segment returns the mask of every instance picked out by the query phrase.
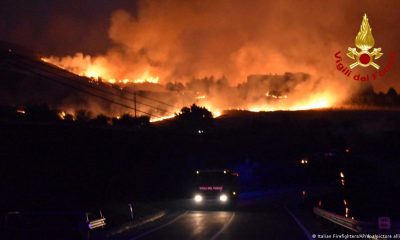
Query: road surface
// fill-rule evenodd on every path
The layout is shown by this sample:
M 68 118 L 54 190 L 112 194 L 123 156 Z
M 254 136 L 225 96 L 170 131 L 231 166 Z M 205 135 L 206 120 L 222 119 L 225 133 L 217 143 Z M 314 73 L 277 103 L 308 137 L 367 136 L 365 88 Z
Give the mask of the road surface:
M 286 207 L 286 202 L 274 194 L 267 194 L 260 197 L 251 196 L 241 200 L 238 207 L 233 210 L 227 210 L 215 208 L 211 210 L 202 209 L 198 210 L 193 209 L 185 210 L 173 217 L 165 219 L 150 227 L 133 232 L 119 239 L 134 240 L 153 240 L 168 239 L 172 240 L 177 239 L 198 240 L 202 239 L 211 240 L 217 239 L 222 240 L 226 239 L 233 240 L 250 239 L 254 240 L 261 239 L 293 239 L 300 240 L 305 239 L 310 239 L 309 234 L 297 217 L 290 212 Z

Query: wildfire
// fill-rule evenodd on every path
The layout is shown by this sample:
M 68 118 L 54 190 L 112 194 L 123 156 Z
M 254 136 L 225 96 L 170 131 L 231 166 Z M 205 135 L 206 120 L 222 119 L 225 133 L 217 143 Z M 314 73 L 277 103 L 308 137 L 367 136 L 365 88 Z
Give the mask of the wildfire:
M 269 91 L 265 94 L 268 98 L 269 97 L 276 99 L 286 99 L 289 97 L 286 95 L 281 95 L 270 93 Z
M 329 94 L 323 94 L 321 95 L 317 95 L 312 97 L 305 101 L 302 101 L 298 103 L 296 102 L 292 104 L 290 102 L 288 103 L 280 102 L 280 104 L 268 104 L 251 106 L 247 109 L 252 112 L 271 111 L 280 111 L 278 110 L 294 111 L 304 110 L 319 109 L 330 108 L 334 106 L 333 98 L 331 98 Z M 288 99 L 288 96 L 285 95 L 284 97 L 277 97 L 275 98 L 284 99 Z
M 206 1 L 199 10 L 191 1 L 146 1 L 146 4 L 139 4 L 133 15 L 129 10 L 120 9 L 111 13 L 107 37 L 110 46 L 94 56 L 78 52 L 69 56 L 48 56 L 40 59 L 45 62 L 82 76 L 88 77 L 91 83 L 108 83 L 114 85 L 115 89 L 119 88 L 123 91 L 109 91 L 113 96 L 103 91 L 101 95 L 111 99 L 114 103 L 90 100 L 95 96 L 88 96 L 88 111 L 114 116 L 130 111 L 135 107 L 140 113 L 162 117 L 152 119 L 153 122 L 173 117 L 170 112 L 176 112 L 183 107 L 194 104 L 205 107 L 216 117 L 220 117 L 224 110 L 244 110 L 256 112 L 268 111 L 288 111 L 333 108 L 346 101 L 358 86 L 352 81 L 341 81 L 334 70 L 335 66 L 327 67 L 328 58 L 321 60 L 319 53 L 337 45 L 337 41 L 322 33 L 330 30 L 329 26 L 322 30 L 318 24 L 304 25 L 308 20 L 299 19 L 299 24 L 294 25 L 291 32 L 281 31 L 277 36 L 276 29 L 284 29 L 286 21 L 268 21 L 268 18 L 280 18 L 282 13 L 275 10 L 288 8 L 285 4 L 272 8 L 261 1 L 249 1 L 249 7 L 242 1 L 223 1 L 217 4 L 212 1 Z M 300 36 L 306 34 L 310 30 L 316 32 L 325 44 L 318 44 L 312 48 L 304 41 L 297 43 L 295 51 L 281 46 L 291 46 L 293 41 L 292 32 Z M 229 17 L 219 19 L 219 14 L 229 8 L 241 11 L 228 11 Z M 147 92 L 143 96 L 130 94 L 139 91 Z M 215 23 L 214 18 L 221 20 Z M 316 11 L 317 16 L 322 11 Z
M 213 112 L 213 117 L 216 118 L 220 117 L 222 115 L 221 111 L 217 110 Z
M 201 99 L 205 99 L 207 97 L 204 95 L 200 95 L 202 96 L 197 96 L 196 99 L 201 100 Z
M 233 99 L 238 95 L 228 95 L 236 89 L 232 88 L 225 91 L 221 95 L 214 92 L 205 94 L 195 89 L 191 91 L 195 93 L 191 98 L 184 97 L 182 92 L 182 101 L 178 101 L 183 106 L 176 106 L 176 109 L 169 109 L 169 112 L 175 112 L 185 105 L 189 105 L 195 102 L 198 105 L 207 108 L 212 113 L 215 118 L 221 116 L 224 109 L 239 110 L 247 110 L 252 112 L 291 111 L 330 108 L 334 106 L 336 102 L 336 98 L 334 94 L 330 92 L 305 93 L 307 90 L 300 92 L 282 92 L 271 89 L 259 95 L 255 95 L 249 90 L 250 95 L 242 102 L 235 102 L 233 106 L 228 105 L 229 98 Z M 147 66 L 140 71 L 131 73 L 124 75 L 119 72 L 119 68 L 113 67 L 109 67 L 109 64 L 104 59 L 91 57 L 79 53 L 74 56 L 61 58 L 53 57 L 42 57 L 41 61 L 52 64 L 76 74 L 90 78 L 93 81 L 101 81 L 120 86 L 128 84 L 141 84 L 146 83 L 159 84 L 160 77 L 154 74 L 151 67 Z M 173 115 L 167 115 L 159 117 L 151 118 L 151 122 L 156 122 L 175 117 Z M 60 113 L 58 117 L 65 119 L 65 113 Z M 253 92 L 259 90 L 255 88 Z M 171 102 L 167 104 L 177 104 Z M 265 78 L 271 78 L 269 75 Z
M 140 77 L 133 81 L 135 83 L 145 83 L 145 82 L 157 84 L 159 81 L 159 77 L 157 76 L 153 76 L 148 72 L 150 71 L 145 71 Z
M 166 115 L 168 116 L 159 117 L 155 117 L 150 119 L 150 122 L 157 122 L 162 121 L 168 119 L 170 119 L 175 117 L 175 115 Z
M 41 61 L 48 63 L 49 61 L 49 59 L 45 57 L 41 57 L 41 59 L 40 57 Z
M 305 110 L 316 109 L 327 108 L 332 107 L 333 104 L 331 99 L 329 95 L 325 94 L 326 95 L 317 96 L 313 98 L 312 98 L 308 101 L 305 102 L 298 105 L 293 106 L 290 110 Z
M 79 74 L 79 75 L 84 76 L 91 78 L 99 79 L 101 77 L 105 75 L 105 73 L 104 69 L 99 66 L 91 65 L 93 66 L 88 67 L 84 72 Z
M 148 70 L 143 71 L 143 73 L 136 76 L 132 78 L 125 78 L 119 79 L 112 74 L 99 60 L 98 62 L 94 61 L 86 60 L 91 58 L 88 56 L 84 57 L 80 54 L 77 54 L 73 57 L 60 58 L 54 57 L 40 57 L 41 61 L 52 64 L 63 69 L 70 71 L 78 75 L 90 78 L 97 81 L 100 80 L 105 81 L 111 84 L 118 84 L 141 83 L 151 83 L 155 84 L 159 83 L 159 76 L 154 75 Z
M 59 116 L 61 120 L 65 120 L 66 114 L 64 111 L 60 111 L 62 112 L 59 112 L 58 116 Z

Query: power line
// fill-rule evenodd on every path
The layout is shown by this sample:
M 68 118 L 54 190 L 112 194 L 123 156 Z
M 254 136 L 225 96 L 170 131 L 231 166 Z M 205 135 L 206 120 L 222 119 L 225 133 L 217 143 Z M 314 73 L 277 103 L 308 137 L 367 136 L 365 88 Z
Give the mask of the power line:
M 160 100 L 156 99 L 146 96 L 138 95 L 138 97 L 141 97 L 148 100 L 156 102 L 160 104 L 161 104 L 175 108 L 176 106 L 170 104 Z M 133 92 L 126 90 L 122 90 L 129 94 L 134 94 Z M 54 66 L 58 68 L 60 67 L 57 66 L 52 64 L 48 64 L 50 65 L 54 67 Z M 69 73 L 71 72 L 69 72 L 64 69 L 60 69 Z M 138 104 L 140 104 L 145 105 L 145 104 L 138 102 Z M 91 85 L 93 84 L 88 83 Z M 148 104 L 147 106 L 149 106 Z M 170 113 L 172 113 L 171 111 Z
M 68 84 L 62 82 L 49 77 L 45 76 L 41 74 L 28 69 L 20 66 L 22 68 L 29 72 L 30 72 L 37 75 L 46 80 L 49 80 L 68 87 L 87 94 L 101 99 L 108 102 L 127 108 L 133 110 L 135 110 L 135 109 L 127 105 L 113 100 L 100 95 L 95 94 L 91 92 L 72 85 Z M 137 111 L 150 116 L 155 117 L 160 117 L 153 114 L 137 109 L 136 108 L 136 112 Z
M 78 84 L 82 85 L 84 84 L 85 86 L 93 89 L 106 94 L 115 96 L 116 97 L 130 101 L 135 101 L 135 99 L 128 98 L 124 96 L 121 96 L 117 94 L 103 89 L 97 88 L 95 84 L 92 84 L 86 81 L 82 81 L 76 78 L 63 76 L 59 74 L 55 74 L 52 72 L 47 71 L 49 70 L 43 69 L 42 70 L 57 76 L 68 80 L 69 81 L 71 80 L 76 82 Z M 172 114 L 173 112 L 157 107 L 138 101 L 135 102 L 135 103 L 155 109 L 161 112 L 170 113 Z M 130 93 L 134 94 L 132 92 L 127 91 L 125 92 Z M 62 69 L 64 71 L 70 74 L 71 73 Z M 164 104 L 171 106 L 173 106 L 165 103 Z
M 79 79 L 71 78 L 73 77 L 60 76 L 59 74 L 55 74 L 58 76 L 69 80 L 72 80 L 82 85 L 83 82 L 86 86 L 96 90 L 102 92 L 106 94 L 112 95 L 129 101 L 135 101 L 137 105 L 138 104 L 143 105 L 157 110 L 161 112 L 169 113 L 173 113 L 169 111 L 168 110 L 153 106 L 127 97 L 118 95 L 118 94 L 108 91 L 107 91 L 103 89 L 97 88 L 95 84 L 92 84 L 86 81 L 80 81 Z M 135 94 L 134 93 L 127 91 L 124 92 L 131 94 Z M 173 106 L 171 105 L 167 104 L 170 106 Z
M 147 97 L 149 96 L 145 96 L 137 95 L 140 97 L 153 101 L 158 103 L 163 104 L 167 106 L 174 107 L 175 109 L 175 106 L 164 102 L 153 98 Z M 124 90 L 128 92 L 130 91 Z

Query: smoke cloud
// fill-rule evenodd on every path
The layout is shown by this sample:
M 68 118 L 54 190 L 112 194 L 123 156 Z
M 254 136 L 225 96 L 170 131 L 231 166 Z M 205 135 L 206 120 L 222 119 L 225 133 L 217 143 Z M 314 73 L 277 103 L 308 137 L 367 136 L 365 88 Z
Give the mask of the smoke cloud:
M 362 15 L 367 11 L 377 44 L 387 53 L 380 62 L 387 62 L 393 33 L 387 31 L 386 23 L 393 21 L 393 17 L 385 18 L 382 12 L 390 14 L 394 7 L 371 1 L 363 1 L 363 8 L 351 1 L 285 1 L 197 0 L 189 1 L 169 0 L 161 1 L 143 0 L 138 2 L 138 11 L 134 14 L 122 9 L 112 12 L 108 36 L 114 45 L 103 54 L 91 56 L 80 53 L 69 57 L 49 57 L 50 61 L 78 74 L 117 81 L 153 80 L 164 86 L 170 86 L 166 90 L 179 83 L 184 91 L 190 91 L 196 101 L 215 110 L 237 108 L 263 110 L 291 109 L 295 110 L 316 107 L 331 107 L 338 106 L 363 84 L 348 78 L 336 70 L 334 55 L 340 49 L 344 56 L 348 46 L 354 46 L 354 38 L 359 28 Z M 382 81 L 373 84 L 379 89 L 388 84 Z M 182 99 L 173 104 L 193 102 L 192 99 Z M 248 77 L 255 74 L 270 76 L 258 76 Z M 393 78 L 397 75 L 388 75 Z M 278 77 L 273 74 L 283 75 Z

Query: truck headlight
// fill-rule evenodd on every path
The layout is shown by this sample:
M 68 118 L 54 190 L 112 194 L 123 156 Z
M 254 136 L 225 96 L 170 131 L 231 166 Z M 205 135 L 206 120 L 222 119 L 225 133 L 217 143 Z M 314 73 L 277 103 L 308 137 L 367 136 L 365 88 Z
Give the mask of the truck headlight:
M 229 199 L 228 198 L 226 194 L 221 194 L 219 198 L 220 201 L 225 202 Z
M 202 201 L 203 199 L 203 198 L 200 194 L 196 194 L 194 198 L 194 201 L 198 203 Z

